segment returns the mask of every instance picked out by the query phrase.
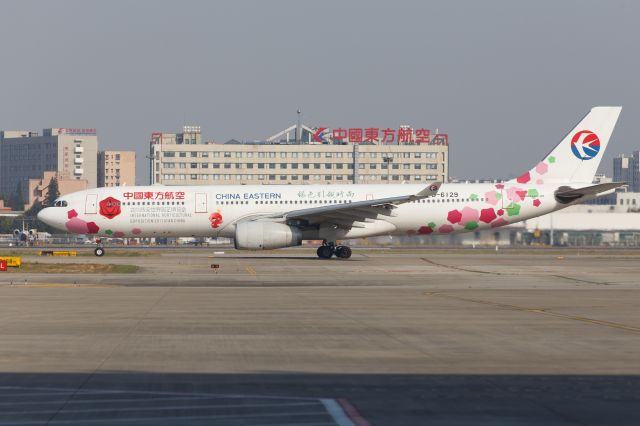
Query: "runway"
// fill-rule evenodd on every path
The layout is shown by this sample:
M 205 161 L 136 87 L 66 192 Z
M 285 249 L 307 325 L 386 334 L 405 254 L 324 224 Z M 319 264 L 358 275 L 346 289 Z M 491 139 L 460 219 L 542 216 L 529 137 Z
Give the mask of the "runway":
M 427 250 L 357 250 L 350 261 L 318 260 L 310 249 L 264 253 L 228 252 L 214 256 L 214 249 L 156 252 L 138 257 L 23 258 L 30 261 L 139 264 L 138 274 L 0 274 L 0 424 L 111 424 L 329 425 L 574 424 L 640 424 L 640 296 L 638 278 L 640 253 L 629 251 L 548 251 L 514 252 Z

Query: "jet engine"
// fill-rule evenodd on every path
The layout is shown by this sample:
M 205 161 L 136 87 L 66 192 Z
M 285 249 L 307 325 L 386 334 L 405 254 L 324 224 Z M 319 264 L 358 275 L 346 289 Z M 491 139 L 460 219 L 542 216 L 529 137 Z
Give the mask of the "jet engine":
M 259 250 L 274 249 L 301 245 L 302 241 L 302 234 L 300 229 L 285 224 L 265 221 L 248 221 L 236 224 L 235 237 L 235 249 Z

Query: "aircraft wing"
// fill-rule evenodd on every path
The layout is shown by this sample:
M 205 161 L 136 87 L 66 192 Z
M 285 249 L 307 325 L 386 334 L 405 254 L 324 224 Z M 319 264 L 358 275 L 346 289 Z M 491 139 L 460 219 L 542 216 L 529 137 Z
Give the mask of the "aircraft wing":
M 269 215 L 253 219 L 283 220 L 289 222 L 299 222 L 299 225 L 314 225 L 322 223 L 330 223 L 342 228 L 365 227 L 360 222 L 365 222 L 377 219 L 381 216 L 395 217 L 394 209 L 401 204 L 429 197 L 436 196 L 442 182 L 436 182 L 428 185 L 422 190 L 415 194 L 406 195 L 354 202 L 294 210 L 277 214 Z

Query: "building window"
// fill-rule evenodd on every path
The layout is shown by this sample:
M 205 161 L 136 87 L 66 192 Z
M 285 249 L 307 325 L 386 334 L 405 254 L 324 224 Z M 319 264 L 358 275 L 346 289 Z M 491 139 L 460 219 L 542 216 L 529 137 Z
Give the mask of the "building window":
M 197 180 L 197 174 L 191 174 L 190 177 L 192 180 Z
M 275 169 L 276 167 L 276 163 L 269 163 L 269 169 Z
M 281 152 L 280 154 L 280 158 L 285 158 L 287 157 L 287 153 L 285 152 Z
M 252 163 L 247 163 L 246 166 L 247 169 L 253 169 L 254 164 Z
M 186 152 L 179 152 L 179 157 L 184 158 L 186 157 Z
M 224 152 L 224 158 L 231 158 L 231 152 Z
M 292 165 L 291 163 L 291 168 L 294 169 L 298 169 L 298 165 L 297 163 L 293 163 Z
M 283 169 L 287 169 L 287 163 L 280 163 L 280 168 Z
M 332 169 L 332 164 L 330 163 L 325 163 L 325 169 Z
M 191 163 L 190 166 L 190 168 L 194 169 L 198 167 L 198 164 L 196 163 Z
M 208 168 L 209 164 L 210 163 L 202 163 L 201 166 L 201 168 Z
M 270 176 L 269 174 L 269 180 L 272 181 L 276 179 L 276 175 L 271 174 Z

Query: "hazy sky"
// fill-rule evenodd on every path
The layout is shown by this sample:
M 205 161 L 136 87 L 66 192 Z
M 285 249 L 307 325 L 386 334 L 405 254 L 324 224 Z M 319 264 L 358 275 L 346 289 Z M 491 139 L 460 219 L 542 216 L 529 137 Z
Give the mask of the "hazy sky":
M 623 105 L 623 112 L 601 168 L 610 174 L 612 156 L 640 148 L 640 141 L 632 127 L 640 118 L 640 1 L 466 1 L 223 1 L 85 1 L 3 1 L 0 16 L 1 75 L 0 84 L 0 129 L 41 129 L 47 127 L 97 127 L 101 149 L 135 149 L 138 153 L 138 181 L 146 184 L 148 165 L 145 158 L 151 131 L 179 131 L 184 124 L 201 124 L 204 138 L 218 140 L 264 138 L 295 122 L 298 105 L 302 108 L 305 124 L 332 127 L 393 127 L 408 124 L 449 133 L 452 177 L 505 177 L 519 174 L 545 155 L 593 105 Z

